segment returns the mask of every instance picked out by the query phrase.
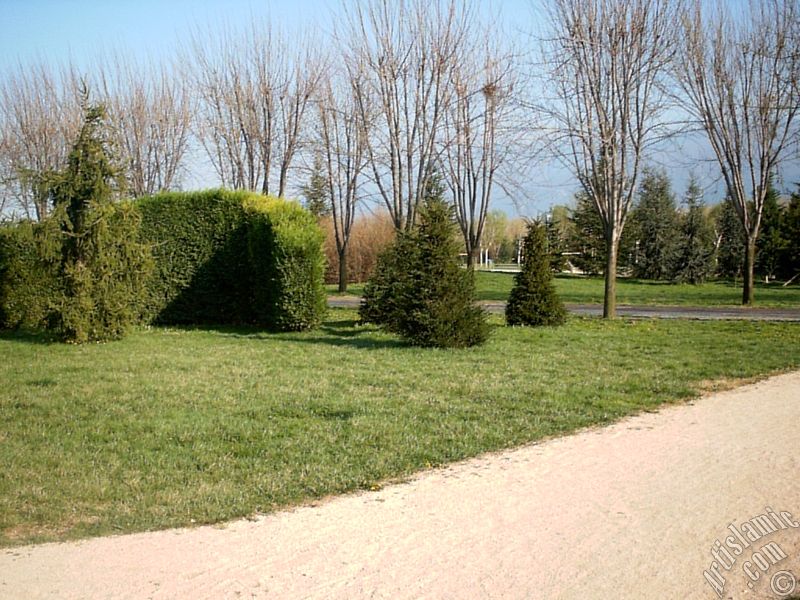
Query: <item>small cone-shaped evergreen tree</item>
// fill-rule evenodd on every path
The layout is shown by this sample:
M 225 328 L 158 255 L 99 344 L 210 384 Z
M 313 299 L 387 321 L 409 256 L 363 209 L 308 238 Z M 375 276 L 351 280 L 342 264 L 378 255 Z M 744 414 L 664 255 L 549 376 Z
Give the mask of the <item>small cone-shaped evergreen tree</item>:
M 489 332 L 485 311 L 475 304 L 475 289 L 472 271 L 461 268 L 459 254 L 459 247 L 455 234 L 455 224 L 451 207 L 437 194 L 430 194 L 420 210 L 418 227 L 413 234 L 416 250 L 412 258 L 408 274 L 401 291 L 400 302 L 401 310 L 398 331 L 402 337 L 415 345 L 430 347 L 466 347 L 481 344 L 487 339 Z
M 530 223 L 523 244 L 523 256 L 522 269 L 515 277 L 515 281 L 505 311 L 507 324 L 535 326 L 564 324 L 566 317 L 566 311 L 554 288 L 550 266 L 550 258 L 546 248 L 547 240 L 544 228 L 540 223 Z

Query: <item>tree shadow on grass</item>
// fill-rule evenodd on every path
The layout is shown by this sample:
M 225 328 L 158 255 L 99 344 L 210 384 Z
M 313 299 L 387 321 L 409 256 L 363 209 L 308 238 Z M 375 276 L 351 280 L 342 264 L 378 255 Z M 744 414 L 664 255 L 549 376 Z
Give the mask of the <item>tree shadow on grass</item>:
M 408 348 L 412 345 L 397 338 L 376 338 L 375 334 L 380 331 L 372 326 L 359 327 L 356 320 L 325 321 L 318 329 L 302 332 L 271 332 L 262 328 L 245 326 L 183 326 L 171 328 L 186 331 L 211 331 L 227 337 L 251 340 L 277 340 L 303 344 L 313 344 L 364 349 Z
M 53 335 L 42 332 L 31 331 L 27 330 L 0 330 L 0 340 L 27 344 L 32 345 L 63 345 L 63 342 Z

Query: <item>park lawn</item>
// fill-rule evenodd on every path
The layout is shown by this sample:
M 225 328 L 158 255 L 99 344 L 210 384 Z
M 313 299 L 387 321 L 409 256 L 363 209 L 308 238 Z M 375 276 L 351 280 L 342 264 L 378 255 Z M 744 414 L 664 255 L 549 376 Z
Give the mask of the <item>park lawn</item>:
M 757 377 L 800 367 L 800 324 L 670 320 L 608 321 L 575 317 L 562 328 L 507 328 L 494 316 L 492 337 L 484 347 L 450 351 L 416 349 L 370 326 L 357 326 L 355 311 L 333 310 L 320 330 L 302 333 L 270 334 L 251 329 L 167 328 L 141 329 L 120 342 L 72 346 L 21 333 L 0 333 L 0 542 L 1 546 L 215 522 L 274 510 L 331 494 L 370 488 L 428 467 L 569 432 L 698 394 L 715 382 Z
M 741 306 L 742 287 L 729 282 L 716 281 L 698 285 L 680 284 L 619 278 L 617 285 L 617 302 L 622 305 L 703 306 Z M 603 277 L 584 277 L 563 275 L 555 278 L 556 289 L 564 302 L 579 304 L 603 304 L 604 282 Z M 767 285 L 759 283 L 756 288 L 756 306 L 764 308 L 800 308 L 800 286 L 795 285 L 784 288 L 779 282 Z M 514 281 L 514 274 L 478 271 L 476 275 L 476 295 L 479 300 L 506 301 Z M 347 294 L 359 296 L 363 293 L 363 284 L 354 284 L 348 287 Z M 336 294 L 336 286 L 328 286 L 329 293 Z

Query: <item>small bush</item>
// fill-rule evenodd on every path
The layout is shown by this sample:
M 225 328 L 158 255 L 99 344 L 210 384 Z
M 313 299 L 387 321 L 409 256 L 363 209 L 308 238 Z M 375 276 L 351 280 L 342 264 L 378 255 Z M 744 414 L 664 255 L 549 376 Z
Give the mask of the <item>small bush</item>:
M 564 324 L 566 317 L 566 311 L 555 290 L 552 280 L 552 272 L 550 268 L 550 257 L 547 251 L 547 241 L 545 229 L 540 223 L 530 223 L 523 244 L 523 261 L 521 270 L 516 276 L 506 307 L 505 316 L 508 325 L 522 325 L 535 326 Z

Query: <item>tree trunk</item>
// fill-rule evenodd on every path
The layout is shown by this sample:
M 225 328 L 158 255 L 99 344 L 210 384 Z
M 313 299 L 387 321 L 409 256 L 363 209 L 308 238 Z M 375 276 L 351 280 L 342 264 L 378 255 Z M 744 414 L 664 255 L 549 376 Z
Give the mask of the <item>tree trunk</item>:
M 348 282 L 347 257 L 346 248 L 344 248 L 339 251 L 339 268 L 338 272 L 339 276 L 338 281 L 338 293 L 346 293 Z
M 746 234 L 745 239 L 745 263 L 743 269 L 743 286 L 742 305 L 754 305 L 754 270 L 755 254 L 756 250 L 755 245 L 755 239 Z
M 616 318 L 616 289 L 617 259 L 619 242 L 612 236 L 607 241 L 607 259 L 605 273 L 605 287 L 603 317 L 606 319 L 612 319 Z
M 476 252 L 477 252 L 475 248 L 471 248 L 468 245 L 466 248 L 467 264 L 467 268 L 474 271 L 476 260 Z

